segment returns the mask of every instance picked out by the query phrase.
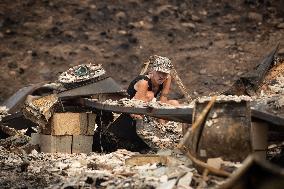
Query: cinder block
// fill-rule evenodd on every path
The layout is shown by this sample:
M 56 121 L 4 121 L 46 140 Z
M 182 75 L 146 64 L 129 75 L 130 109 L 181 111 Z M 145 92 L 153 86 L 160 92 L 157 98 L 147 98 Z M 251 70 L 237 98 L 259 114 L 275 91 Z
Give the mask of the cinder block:
M 44 135 L 40 134 L 39 137 L 40 142 L 39 143 L 41 152 L 50 153 L 57 153 L 55 152 L 64 153 L 71 153 L 72 141 L 72 136 L 60 136 Z
M 260 158 L 265 159 L 266 159 L 266 153 L 268 146 L 268 128 L 269 128 L 268 124 L 264 122 L 256 121 L 257 122 L 252 122 L 251 127 L 251 141 L 253 153 Z
M 72 153 L 87 153 L 92 152 L 93 136 L 79 135 L 75 135 L 77 136 L 73 136 L 72 151 Z
M 87 113 L 88 123 L 88 125 L 86 133 L 83 134 L 87 135 L 94 135 L 95 126 L 96 124 L 96 114 L 91 113 Z
M 55 113 L 51 119 L 51 134 L 54 135 L 92 135 L 94 134 L 93 129 L 95 126 L 95 122 L 96 116 L 95 114 L 79 113 Z
M 39 145 L 40 143 L 40 134 L 36 133 L 31 133 L 31 144 L 35 145 Z

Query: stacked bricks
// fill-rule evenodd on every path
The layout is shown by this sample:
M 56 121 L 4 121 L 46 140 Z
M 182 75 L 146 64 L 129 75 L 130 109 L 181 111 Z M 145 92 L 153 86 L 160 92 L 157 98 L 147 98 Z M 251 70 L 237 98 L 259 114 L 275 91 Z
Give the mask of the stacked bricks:
M 51 119 L 50 125 L 46 126 L 46 128 L 39 133 L 32 133 L 32 144 L 39 144 L 41 152 L 52 153 L 57 153 L 55 152 L 64 153 L 87 153 L 92 152 L 93 137 L 94 133 L 95 127 L 96 114 L 88 113 L 55 113 Z

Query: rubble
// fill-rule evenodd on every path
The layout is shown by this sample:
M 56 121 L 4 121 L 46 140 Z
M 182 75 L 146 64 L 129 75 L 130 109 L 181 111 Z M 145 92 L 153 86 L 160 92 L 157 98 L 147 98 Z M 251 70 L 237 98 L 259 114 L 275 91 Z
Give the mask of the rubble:
M 6 106 L 0 106 L 0 120 L 1 122 L 2 118 L 8 115 L 8 110 Z
M 183 104 L 177 107 L 169 104 L 163 103 L 159 101 L 156 101 L 156 98 L 149 102 L 145 102 L 141 100 L 135 99 L 123 98 L 119 100 L 113 100 L 109 99 L 100 103 L 110 105 L 115 105 L 127 107 L 134 107 L 139 108 L 148 107 L 160 109 L 167 109 L 184 108 L 191 108 L 194 106 L 191 104 Z M 95 98 L 93 101 L 97 101 Z
M 136 131 L 139 136 L 153 149 L 173 149 L 178 143 L 182 136 L 182 124 L 177 122 L 170 121 L 164 124 L 162 124 L 158 123 L 158 121 L 152 118 L 148 118 L 149 120 L 147 124 L 147 122 L 142 123 L 143 126 L 139 127 L 138 125 Z
M 52 115 L 54 111 L 55 106 L 58 102 L 58 97 L 54 94 L 46 96 L 34 98 L 34 97 L 27 98 L 26 102 L 25 103 L 25 107 L 23 108 L 23 112 L 26 117 L 30 119 L 34 122 L 38 124 L 42 127 L 45 127 L 48 123 L 48 122 Z
M 71 68 L 65 72 L 64 72 L 59 76 L 58 80 L 60 83 L 67 84 L 78 82 L 86 81 L 92 79 L 96 78 L 105 74 L 105 71 L 99 63 L 99 65 L 91 64 L 91 62 L 88 66 L 88 64 L 79 65 Z
M 219 102 L 227 102 L 231 101 L 230 102 L 234 101 L 237 102 L 246 101 L 250 101 L 254 100 L 249 96 L 243 95 L 237 96 L 239 95 L 218 95 L 216 101 Z M 205 96 L 201 97 L 197 99 L 198 103 L 203 103 L 209 101 L 213 97 L 208 96 Z
M 73 187 L 88 188 L 92 187 L 107 188 L 142 188 L 149 187 L 156 188 L 165 186 L 170 181 L 174 181 L 173 186 L 181 186 L 188 187 L 192 186 L 195 182 L 200 180 L 195 169 L 187 167 L 183 165 L 183 160 L 178 158 L 182 155 L 181 154 L 169 157 L 176 163 L 172 165 L 168 164 L 148 163 L 137 165 L 133 164 L 129 165 L 125 162 L 138 155 L 141 157 L 144 155 L 124 150 L 118 150 L 112 153 L 106 154 L 99 154 L 95 153 L 85 154 L 59 154 L 39 153 L 35 150 L 26 156 L 29 163 L 26 170 L 26 174 L 30 175 L 29 179 L 22 177 L 22 181 L 15 183 L 11 182 L 9 177 L 16 173 L 17 176 L 24 173 L 17 171 L 23 162 L 23 155 L 11 153 L 0 146 L 0 157 L 2 170 L 7 170 L 4 172 L 0 172 L 1 176 L 0 183 L 4 188 L 24 186 L 29 187 L 32 185 L 35 188 L 43 187 L 48 188 L 58 188 Z M 35 182 L 36 178 L 39 182 Z

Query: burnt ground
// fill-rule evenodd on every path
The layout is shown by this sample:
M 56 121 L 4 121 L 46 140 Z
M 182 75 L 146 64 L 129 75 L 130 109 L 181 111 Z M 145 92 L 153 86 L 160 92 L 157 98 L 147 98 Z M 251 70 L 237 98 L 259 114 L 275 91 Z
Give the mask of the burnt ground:
M 60 73 L 72 66 L 90 62 L 100 63 L 117 82 L 126 88 L 130 80 L 140 72 L 141 64 L 151 55 L 156 54 L 170 57 L 191 95 L 205 95 L 211 92 L 218 92 L 227 88 L 243 73 L 251 69 L 279 42 L 283 44 L 284 40 L 284 4 L 280 0 L 270 1 L 237 1 L 233 2 L 224 0 L 194 1 L 183 1 L 165 0 L 152 2 L 147 0 L 105 1 L 96 1 L 86 0 L 82 1 L 38 0 L 16 1 L 1 0 L 0 5 L 0 61 L 1 65 L 0 76 L 0 102 L 2 102 L 21 87 L 33 83 L 54 81 Z M 281 45 L 280 52 L 284 51 Z

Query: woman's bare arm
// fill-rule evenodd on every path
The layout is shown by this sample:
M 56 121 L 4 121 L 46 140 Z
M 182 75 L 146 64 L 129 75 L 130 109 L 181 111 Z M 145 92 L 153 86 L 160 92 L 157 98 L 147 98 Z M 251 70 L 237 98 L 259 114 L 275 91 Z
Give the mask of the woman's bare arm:
M 138 81 L 134 86 L 134 89 L 137 91 L 134 97 L 132 98 L 141 100 L 145 101 L 148 101 L 147 95 L 148 89 L 148 81 L 144 80 L 142 80 Z
M 169 93 L 170 89 L 171 81 L 171 77 L 170 74 L 163 84 L 163 88 L 161 92 L 160 99 L 161 102 L 167 102 L 168 98 L 167 97 Z

